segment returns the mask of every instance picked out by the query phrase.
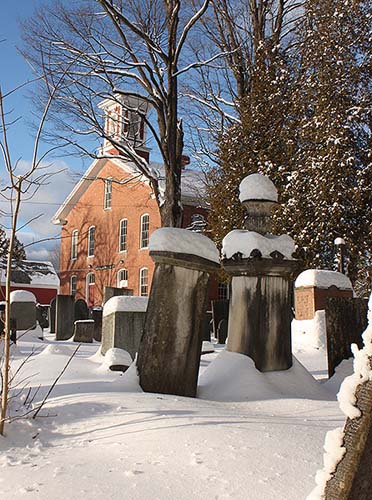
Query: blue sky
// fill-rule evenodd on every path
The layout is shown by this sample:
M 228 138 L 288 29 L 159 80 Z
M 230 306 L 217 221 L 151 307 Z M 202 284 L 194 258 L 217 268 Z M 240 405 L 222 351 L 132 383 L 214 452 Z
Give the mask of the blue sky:
M 22 208 L 22 223 L 36 216 L 40 216 L 37 220 L 23 229 L 19 235 L 22 242 L 26 244 L 45 238 L 59 235 L 59 228 L 49 223 L 50 219 L 66 196 L 71 190 L 76 182 L 76 176 L 72 177 L 70 171 L 83 172 L 89 160 L 84 164 L 80 158 L 69 157 L 55 159 L 55 170 L 65 169 L 64 171 L 53 179 L 48 187 L 41 190 L 34 199 L 23 203 Z M 33 78 L 32 70 L 17 50 L 22 44 L 19 22 L 31 16 L 34 10 L 44 2 L 40 0 L 2 0 L 0 20 L 0 75 L 0 85 L 4 94 Z M 21 159 L 25 168 L 32 158 L 33 144 L 33 134 L 28 123 L 32 118 L 32 102 L 27 97 L 28 85 L 5 99 L 4 105 L 7 111 L 12 113 L 12 119 L 18 118 L 17 123 L 12 127 L 9 135 L 11 151 L 13 160 Z M 28 258 L 42 260 L 48 258 L 48 249 L 56 244 L 58 240 L 30 246 L 27 250 Z M 2 158 L 0 158 L 0 178 L 4 180 L 5 170 Z M 0 222 L 4 227 L 8 227 L 9 222 L 5 217 L 1 217 Z M 0 202 L 0 209 L 5 209 L 4 202 Z

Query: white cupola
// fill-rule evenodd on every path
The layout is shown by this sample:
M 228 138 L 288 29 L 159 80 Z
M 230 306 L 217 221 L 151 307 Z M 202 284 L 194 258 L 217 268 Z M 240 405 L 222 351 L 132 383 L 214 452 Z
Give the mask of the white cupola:
M 115 142 L 129 143 L 141 156 L 148 156 L 150 150 L 146 145 L 146 136 L 145 117 L 148 111 L 148 103 L 142 99 L 131 96 L 123 96 L 117 95 L 113 98 L 109 98 L 99 103 L 98 107 L 103 110 L 105 115 L 104 128 L 105 136 L 103 150 L 107 151 L 115 147 Z

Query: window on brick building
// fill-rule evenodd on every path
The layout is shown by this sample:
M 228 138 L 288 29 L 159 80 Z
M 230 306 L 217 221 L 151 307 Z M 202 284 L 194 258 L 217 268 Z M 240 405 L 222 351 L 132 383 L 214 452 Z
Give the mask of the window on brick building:
M 128 286 L 128 273 L 127 269 L 120 269 L 117 275 L 117 287 L 120 288 L 127 288 Z
M 89 307 L 93 306 L 95 297 L 94 298 L 95 292 L 95 276 L 93 272 L 91 272 L 87 274 L 86 279 L 86 300 L 88 304 Z
M 149 242 L 149 214 L 144 214 L 141 216 L 140 229 L 140 247 L 141 249 L 146 248 L 148 248 Z
M 77 259 L 78 249 L 78 230 L 74 230 L 72 233 L 71 240 L 71 260 L 75 260 Z
M 91 226 L 88 231 L 88 257 L 92 257 L 94 256 L 95 244 L 95 226 Z
M 140 269 L 140 278 L 139 295 L 142 296 L 148 296 L 148 270 L 147 268 L 144 268 Z
M 112 180 L 111 178 L 105 180 L 104 195 L 104 209 L 111 209 L 112 203 Z
M 127 250 L 127 229 L 128 223 L 127 219 L 123 219 L 120 221 L 119 234 L 119 252 L 123 252 Z
M 76 296 L 77 284 L 77 277 L 76 275 L 72 275 L 70 279 L 70 295 Z
M 218 286 L 218 299 L 221 300 L 225 300 L 229 299 L 229 285 L 225 283 L 219 283 Z

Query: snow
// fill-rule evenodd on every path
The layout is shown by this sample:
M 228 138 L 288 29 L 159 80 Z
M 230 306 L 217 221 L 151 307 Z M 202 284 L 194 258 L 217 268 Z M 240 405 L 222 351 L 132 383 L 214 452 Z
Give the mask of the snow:
M 11 283 L 14 285 L 20 285 L 28 287 L 41 287 L 59 289 L 60 281 L 52 263 L 41 261 L 34 261 L 22 260 L 24 261 L 19 261 L 12 265 L 12 279 Z M 0 261 L 0 269 L 3 273 L 0 272 L 0 277 L 2 274 L 2 282 L 5 283 L 6 275 L 6 263 L 4 259 Z
M 75 320 L 74 322 L 75 324 L 78 323 L 94 323 L 94 320 L 92 319 L 83 319 L 79 320 Z
M 361 412 L 356 406 L 356 393 L 360 384 L 372 380 L 371 360 L 372 352 L 372 295 L 371 293 L 368 304 L 368 319 L 369 323 L 363 335 L 364 348 L 359 350 L 356 344 L 352 344 L 352 351 L 354 356 L 353 373 L 342 381 L 340 390 L 337 395 L 340 408 L 346 417 L 350 419 L 361 417 Z M 324 493 L 327 481 L 330 479 L 338 464 L 346 451 L 343 445 L 344 437 L 344 427 L 341 427 L 327 433 L 324 446 L 325 452 L 323 460 L 324 464 L 323 469 L 318 471 L 316 475 L 316 487 L 307 498 L 307 500 L 320 500 L 324 499 Z M 342 368 L 345 369 L 345 362 Z
M 212 240 L 203 235 L 184 229 L 166 227 L 155 230 L 150 237 L 149 247 L 150 251 L 165 251 L 177 253 L 181 253 L 197 256 L 219 264 L 219 253 L 216 246 Z
M 126 351 L 122 349 L 118 348 L 109 348 L 103 358 L 103 363 L 106 368 L 110 368 L 112 366 L 116 365 L 120 365 L 129 367 L 132 364 L 133 360 L 130 354 Z
M 16 302 L 31 302 L 36 303 L 36 299 L 33 293 L 27 291 L 21 290 L 15 290 L 17 291 L 12 291 L 10 294 L 10 301 L 11 303 Z
M 322 270 L 310 269 L 301 273 L 297 278 L 295 282 L 295 288 L 306 287 L 311 287 L 324 288 L 326 289 L 332 286 L 335 286 L 340 289 L 352 290 L 352 285 L 350 279 L 345 275 L 339 272 L 327 270 Z
M 107 316 L 110 314 L 117 312 L 146 312 L 148 303 L 148 297 L 128 296 L 114 296 L 107 301 L 104 306 L 103 311 L 103 316 Z
M 334 242 L 335 245 L 345 245 L 346 243 L 344 239 L 339 237 L 335 239 Z
M 248 176 L 243 179 L 240 184 L 239 188 L 240 192 L 239 199 L 242 202 L 249 200 L 264 200 L 276 202 L 278 201 L 278 193 L 276 188 L 272 181 L 267 177 L 259 173 L 255 173 Z
M 295 244 L 292 238 L 287 235 L 276 236 L 271 234 L 262 235 L 253 231 L 243 230 L 233 230 L 226 235 L 222 242 L 222 253 L 224 257 L 228 259 L 238 252 L 242 253 L 243 258 L 249 258 L 252 251 L 257 249 L 262 253 L 262 257 L 267 258 L 271 258 L 270 255 L 272 252 L 277 251 L 284 255 L 285 259 L 293 259 L 292 255 L 295 250 Z
M 334 396 L 312 377 L 295 358 L 292 369 L 279 373 L 258 373 L 250 359 L 242 355 L 226 352 L 223 346 L 214 343 L 215 352 L 203 355 L 201 359 L 198 398 L 185 398 L 171 395 L 143 393 L 140 387 L 135 361 L 124 373 L 108 370 L 96 344 L 82 344 L 35 420 L 24 418 L 6 424 L 6 439 L 0 439 L 1 497 L 7 500 L 18 500 L 26 495 L 31 500 L 61 500 L 70 497 L 94 500 L 98 496 L 116 500 L 126 497 L 135 500 L 202 500 L 207 499 L 230 500 L 297 500 L 304 499 L 313 488 L 315 472 L 321 467 L 323 442 L 326 431 L 342 425 L 343 417 Z M 16 381 L 27 380 L 27 385 L 22 397 L 12 400 L 11 412 L 18 416 L 28 411 L 27 386 L 32 388 L 31 397 L 39 389 L 32 405 L 36 408 L 77 347 L 72 341 L 57 341 L 46 331 L 44 342 L 31 340 L 26 334 L 12 350 L 12 368 L 13 374 L 33 349 L 37 351 L 21 368 Z M 317 375 L 323 359 L 317 364 L 313 356 L 324 356 L 324 350 L 308 348 L 295 353 L 302 361 L 312 359 L 312 373 Z
M 297 346 L 308 348 L 315 348 L 317 349 L 326 347 L 326 328 L 325 311 L 323 310 L 316 311 L 313 319 L 307 320 L 298 320 L 294 319 L 292 322 L 292 335 Z

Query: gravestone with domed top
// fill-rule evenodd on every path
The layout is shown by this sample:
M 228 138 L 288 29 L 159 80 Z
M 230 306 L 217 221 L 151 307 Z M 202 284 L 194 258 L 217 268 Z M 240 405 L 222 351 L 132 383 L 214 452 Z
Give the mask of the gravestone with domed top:
M 292 366 L 291 341 L 291 331 L 292 309 L 291 301 L 293 277 L 297 267 L 297 262 L 293 255 L 295 251 L 295 243 L 289 235 L 276 236 L 271 233 L 271 212 L 278 202 L 277 190 L 269 178 L 258 173 L 247 176 L 240 184 L 240 198 L 248 213 L 245 223 L 245 229 L 232 231 L 224 238 L 222 251 L 223 257 L 222 264 L 225 270 L 232 278 L 228 331 L 227 350 L 251 356 L 260 371 L 286 370 Z

